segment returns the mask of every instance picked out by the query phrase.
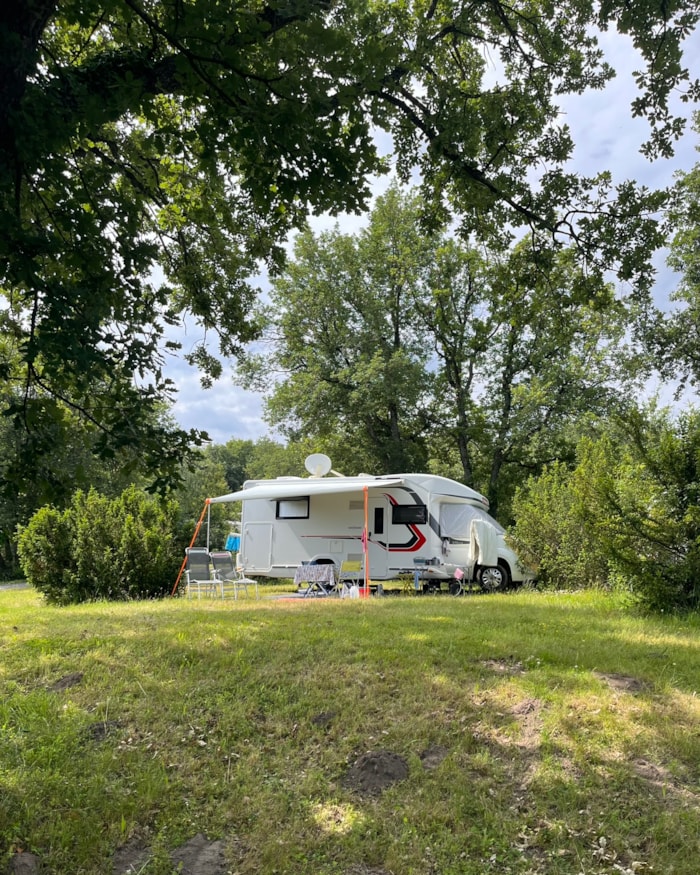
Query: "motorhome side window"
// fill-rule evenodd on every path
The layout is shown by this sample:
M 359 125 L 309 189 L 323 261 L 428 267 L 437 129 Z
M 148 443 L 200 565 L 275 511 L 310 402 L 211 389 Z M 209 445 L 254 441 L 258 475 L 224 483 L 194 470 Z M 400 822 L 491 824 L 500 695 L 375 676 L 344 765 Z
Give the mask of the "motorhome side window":
M 427 521 L 427 507 L 423 505 L 410 504 L 412 505 L 392 505 L 392 523 L 397 524 L 412 524 L 410 523 L 425 524 Z
M 285 499 L 276 500 L 276 519 L 309 519 L 309 496 L 297 498 Z
M 374 510 L 374 534 L 384 534 L 384 509 L 381 507 L 376 507 Z

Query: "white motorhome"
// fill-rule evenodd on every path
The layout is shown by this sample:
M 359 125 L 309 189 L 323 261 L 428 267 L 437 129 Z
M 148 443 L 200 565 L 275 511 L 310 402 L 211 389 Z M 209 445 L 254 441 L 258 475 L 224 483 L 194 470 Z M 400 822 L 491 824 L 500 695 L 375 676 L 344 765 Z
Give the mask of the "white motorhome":
M 462 484 L 440 476 L 417 473 L 377 476 L 331 476 L 292 477 L 246 481 L 241 491 L 211 499 L 211 503 L 242 501 L 239 565 L 246 575 L 279 578 L 291 578 L 302 563 L 324 564 L 363 561 L 366 553 L 371 582 L 387 581 L 410 573 L 424 590 L 439 589 L 444 581 L 452 591 L 461 591 L 460 579 L 479 582 L 484 589 L 491 590 L 517 585 L 532 577 L 505 543 L 503 528 L 487 513 L 488 501 L 483 495 Z M 331 461 L 319 454 L 309 459 L 324 459 L 320 470 L 327 475 Z

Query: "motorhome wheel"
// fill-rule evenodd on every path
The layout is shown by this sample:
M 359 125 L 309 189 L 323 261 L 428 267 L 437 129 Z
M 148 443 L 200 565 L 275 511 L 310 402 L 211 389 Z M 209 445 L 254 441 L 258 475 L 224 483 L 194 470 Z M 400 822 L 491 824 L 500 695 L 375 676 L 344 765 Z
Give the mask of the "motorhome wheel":
M 478 573 L 478 579 L 481 586 L 484 591 L 506 590 L 510 585 L 510 574 L 507 566 L 499 561 L 498 566 L 481 568 Z

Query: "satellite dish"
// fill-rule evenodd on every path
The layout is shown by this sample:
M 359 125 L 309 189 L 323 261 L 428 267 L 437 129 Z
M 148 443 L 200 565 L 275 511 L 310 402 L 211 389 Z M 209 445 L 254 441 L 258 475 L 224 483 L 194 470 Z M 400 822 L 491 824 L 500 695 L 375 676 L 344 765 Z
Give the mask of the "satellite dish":
M 320 453 L 315 453 L 306 457 L 305 462 L 305 467 L 312 477 L 322 477 L 331 470 L 331 460 L 327 455 Z

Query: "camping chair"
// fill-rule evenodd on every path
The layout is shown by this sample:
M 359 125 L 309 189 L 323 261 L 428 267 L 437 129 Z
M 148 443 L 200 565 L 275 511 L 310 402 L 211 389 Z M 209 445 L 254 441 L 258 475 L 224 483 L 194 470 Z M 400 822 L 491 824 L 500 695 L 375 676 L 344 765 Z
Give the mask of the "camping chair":
M 208 551 L 203 548 L 188 548 L 186 551 L 187 561 L 185 573 L 186 577 L 186 589 L 188 597 L 191 598 L 194 590 L 196 589 L 197 597 L 201 599 L 202 589 L 206 595 L 212 595 L 216 593 L 220 582 L 216 577 L 211 575 L 210 568 L 210 557 Z
M 363 564 L 362 560 L 346 560 L 341 563 L 338 579 L 338 586 L 341 598 L 350 596 L 350 587 L 354 585 L 358 586 L 362 583 L 364 583 L 362 575 L 363 568 Z
M 227 551 L 212 552 L 211 558 L 220 589 L 221 597 L 225 598 L 227 593 L 232 593 L 234 598 L 237 599 L 238 593 L 242 589 L 248 595 L 247 584 L 254 585 L 256 598 L 258 598 L 258 585 L 257 580 L 245 577 L 243 573 L 235 567 L 231 553 Z

